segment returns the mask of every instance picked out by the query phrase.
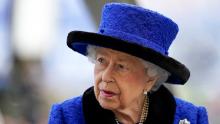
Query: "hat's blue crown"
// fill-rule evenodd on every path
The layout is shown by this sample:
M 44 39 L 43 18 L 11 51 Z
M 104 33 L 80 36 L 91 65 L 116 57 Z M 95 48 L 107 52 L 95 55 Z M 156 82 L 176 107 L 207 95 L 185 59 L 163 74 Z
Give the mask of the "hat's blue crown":
M 170 19 L 156 12 L 136 6 L 122 3 L 113 3 L 109 4 L 106 4 L 104 8 L 103 9 L 102 17 L 98 33 L 101 34 L 114 37 L 123 40 L 137 44 L 146 47 L 150 48 L 164 55 L 168 55 L 168 50 L 172 42 L 175 38 L 177 34 L 178 30 L 178 27 L 176 23 L 175 23 Z
M 104 6 L 98 34 L 96 33 L 80 31 L 73 31 L 68 34 L 67 41 L 67 45 L 72 49 L 84 55 L 87 55 L 87 45 L 94 45 L 124 52 L 129 54 L 140 58 L 155 64 L 166 70 L 171 74 L 166 82 L 176 84 L 183 84 L 189 79 L 190 73 L 188 69 L 184 65 L 172 58 L 168 56 L 168 50 L 176 36 L 178 31 L 178 25 L 170 19 L 156 12 L 133 5 L 126 4 L 122 3 L 111 3 Z

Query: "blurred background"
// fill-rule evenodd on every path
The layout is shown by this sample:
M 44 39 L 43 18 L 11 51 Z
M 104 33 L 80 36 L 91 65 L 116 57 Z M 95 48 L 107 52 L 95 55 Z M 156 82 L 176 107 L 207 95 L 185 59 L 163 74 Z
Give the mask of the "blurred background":
M 210 121 L 210 124 L 220 124 L 220 98 L 219 100 L 220 92 L 219 88 L 220 86 L 220 16 L 219 0 L 138 0 L 0 0 L 0 124 L 46 124 L 51 105 L 82 94 L 85 90 L 93 84 L 93 66 L 85 57 L 78 54 L 69 49 L 66 45 L 66 37 L 68 33 L 73 30 L 80 30 L 96 32 L 99 24 L 102 5 L 108 2 L 123 2 L 135 4 L 157 11 L 173 19 L 179 25 L 180 31 L 169 51 L 171 56 L 185 64 L 191 71 L 191 77 L 185 86 L 168 86 L 176 96 L 192 102 L 197 105 L 202 105 L 207 107 Z

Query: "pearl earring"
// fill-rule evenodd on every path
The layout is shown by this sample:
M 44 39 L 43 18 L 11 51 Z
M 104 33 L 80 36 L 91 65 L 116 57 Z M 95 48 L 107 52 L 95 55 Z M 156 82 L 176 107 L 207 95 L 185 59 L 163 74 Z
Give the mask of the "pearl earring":
M 144 95 L 147 95 L 148 93 L 148 91 L 144 91 Z

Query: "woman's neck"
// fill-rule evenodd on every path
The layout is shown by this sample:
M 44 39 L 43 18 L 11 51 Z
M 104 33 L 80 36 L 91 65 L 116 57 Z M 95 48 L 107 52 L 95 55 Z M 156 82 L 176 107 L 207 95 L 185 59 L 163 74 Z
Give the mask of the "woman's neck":
M 140 119 L 142 112 L 142 107 L 144 102 L 144 98 L 139 99 L 138 101 L 134 101 L 132 104 L 126 107 L 120 108 L 113 111 L 117 120 L 122 123 L 125 124 L 134 124 L 139 122 L 140 120 Z

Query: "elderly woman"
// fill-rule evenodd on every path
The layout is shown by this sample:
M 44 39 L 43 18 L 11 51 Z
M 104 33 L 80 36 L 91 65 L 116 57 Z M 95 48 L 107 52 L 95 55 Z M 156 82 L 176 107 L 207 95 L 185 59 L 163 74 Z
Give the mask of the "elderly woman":
M 85 91 L 83 95 L 66 101 L 62 103 L 53 105 L 50 115 L 49 124 L 208 124 L 207 110 L 203 107 L 198 107 L 190 103 L 174 97 L 162 83 L 179 84 L 185 84 L 188 79 L 190 74 L 188 70 L 183 64 L 168 56 L 168 50 L 178 31 L 178 26 L 170 19 L 156 12 L 133 5 L 118 3 L 110 3 L 105 5 L 103 9 L 102 18 L 98 33 L 85 32 L 81 31 L 74 31 L 69 33 L 67 43 L 70 48 L 79 53 L 88 57 L 91 62 L 95 64 L 94 71 L 94 86 Z

